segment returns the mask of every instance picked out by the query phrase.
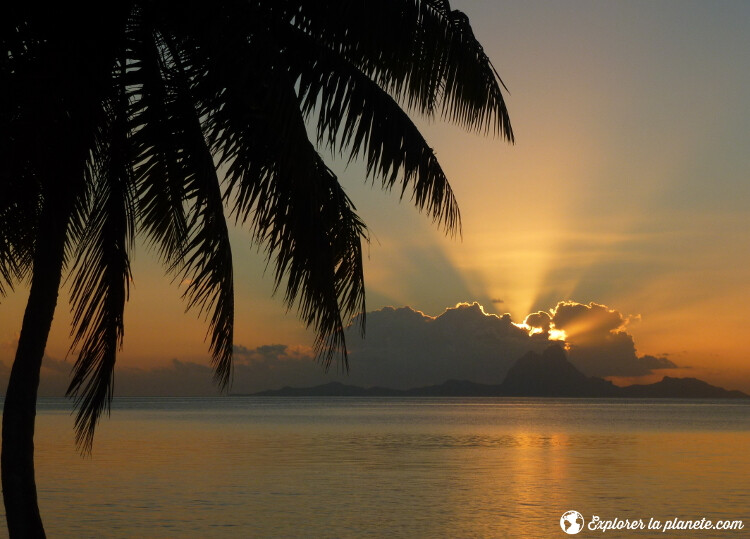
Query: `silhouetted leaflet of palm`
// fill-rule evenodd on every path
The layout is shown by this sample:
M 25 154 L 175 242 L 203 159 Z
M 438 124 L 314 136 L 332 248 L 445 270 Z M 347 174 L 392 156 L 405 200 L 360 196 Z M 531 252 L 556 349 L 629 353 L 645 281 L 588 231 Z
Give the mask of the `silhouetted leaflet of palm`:
M 34 419 L 40 368 L 63 274 L 70 274 L 73 321 L 71 350 L 78 354 L 68 394 L 77 400 L 76 435 L 81 450 L 90 451 L 96 422 L 111 401 L 116 353 L 123 341 L 123 309 L 129 293 L 130 257 L 136 233 L 153 246 L 172 276 L 189 283 L 183 297 L 208 320 L 210 348 L 217 381 L 224 387 L 231 378 L 234 297 L 231 255 L 225 212 L 249 230 L 253 241 L 264 247 L 277 287 L 285 288 L 284 301 L 316 332 L 316 354 L 326 366 L 336 357 L 346 366 L 344 327 L 352 315 L 365 310 L 361 247 L 367 229 L 317 149 L 365 159 L 368 176 L 408 197 L 451 235 L 460 231 L 460 215 L 450 186 L 432 151 L 403 109 L 429 116 L 438 115 L 467 128 L 514 139 L 497 74 L 472 33 L 467 18 L 443 0 L 395 0 L 378 2 L 258 0 L 239 2 L 105 2 L 86 9 L 68 6 L 6 6 L 0 28 L 3 49 L 0 58 L 0 183 L 0 293 L 20 280 L 30 281 L 30 293 L 5 402 L 3 421 L 2 480 L 10 537 L 43 537 L 44 531 L 37 506 L 33 462 Z M 316 129 L 317 141 L 307 139 L 306 121 Z

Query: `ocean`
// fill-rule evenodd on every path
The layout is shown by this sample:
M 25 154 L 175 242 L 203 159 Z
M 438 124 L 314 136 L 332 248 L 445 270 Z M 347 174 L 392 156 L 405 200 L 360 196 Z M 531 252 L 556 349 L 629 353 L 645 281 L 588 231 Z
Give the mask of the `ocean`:
M 37 419 L 36 468 L 40 507 L 49 537 L 243 538 L 248 537 L 402 537 L 407 538 L 564 537 L 560 518 L 569 511 L 577 511 L 583 519 L 581 537 L 749 537 L 750 528 L 750 402 L 736 401 L 484 398 L 272 398 L 227 396 L 219 398 L 115 398 L 111 416 L 101 421 L 91 457 L 81 457 L 75 450 L 70 401 L 62 399 L 41 399 Z M 648 524 L 681 526 L 700 520 L 741 522 L 743 529 L 660 530 Z M 644 529 L 591 530 L 592 523 L 602 525 L 640 527 Z

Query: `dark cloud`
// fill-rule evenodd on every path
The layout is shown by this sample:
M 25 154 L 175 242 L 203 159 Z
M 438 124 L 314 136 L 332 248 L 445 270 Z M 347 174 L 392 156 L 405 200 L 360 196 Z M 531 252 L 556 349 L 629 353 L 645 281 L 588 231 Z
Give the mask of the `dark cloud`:
M 374 385 L 401 387 L 438 383 L 450 378 L 465 379 L 488 383 L 500 383 L 514 361 L 529 350 L 539 350 L 547 346 L 552 338 L 560 338 L 564 332 L 570 360 L 588 376 L 640 376 L 650 374 L 656 369 L 677 368 L 667 357 L 638 356 L 633 338 L 626 330 L 629 323 L 638 317 L 626 316 L 604 305 L 593 303 L 561 302 L 552 309 L 530 314 L 520 326 L 514 323 L 508 314 L 500 316 L 486 314 L 478 303 L 464 304 L 448 309 L 438 317 L 431 317 L 408 307 L 395 309 L 390 307 L 367 314 L 367 336 L 363 341 L 352 334 L 348 339 L 351 350 L 352 379 Z
M 308 348 L 297 346 L 291 346 L 284 344 L 272 344 L 270 345 L 264 345 L 251 349 L 241 345 L 234 345 L 234 353 L 235 365 L 244 363 L 251 364 L 258 364 L 270 361 L 272 362 L 285 361 L 312 360 L 312 351 Z
M 478 303 L 460 305 L 445 310 L 440 316 L 432 317 L 408 307 L 396 308 L 388 307 L 367 314 L 366 339 L 358 338 L 356 331 L 349 331 L 348 342 L 350 349 L 351 379 L 357 383 L 403 388 L 440 383 L 448 379 L 466 379 L 489 383 L 501 383 L 514 360 L 530 350 L 541 351 L 548 345 L 547 337 L 542 335 L 529 336 L 529 332 L 513 323 L 509 315 L 487 315 Z
M 638 362 L 642 364 L 643 368 L 649 370 L 667 369 L 680 368 L 665 356 L 658 357 L 650 355 L 645 355 L 638 358 Z
M 233 381 L 227 391 L 234 393 L 251 393 L 287 385 L 302 386 L 322 384 L 336 379 L 346 382 L 346 377 L 335 372 L 329 373 L 316 361 L 311 351 L 305 347 L 274 344 L 250 349 L 241 345 L 235 346 L 235 360 Z M 139 368 L 117 365 L 115 373 L 115 396 L 151 396 L 158 395 L 181 396 L 214 396 L 223 393 L 214 381 L 212 368 L 205 364 L 173 359 L 166 364 L 150 368 Z M 39 396 L 63 396 L 69 384 L 73 362 L 55 359 L 45 356 L 42 365 L 39 392 Z M 5 363 L 0 362 L 0 385 L 5 389 L 11 369 Z
M 553 316 L 552 321 L 557 329 L 564 330 L 569 337 L 574 337 L 579 342 L 593 341 L 624 328 L 629 321 L 615 310 L 610 309 L 606 306 L 594 303 L 584 304 L 572 302 L 560 302 L 552 311 Z
M 437 317 L 431 317 L 407 307 L 396 309 L 390 307 L 367 314 L 367 334 L 364 340 L 350 337 L 352 377 L 368 381 L 372 385 L 387 385 L 393 387 L 410 387 L 441 382 L 449 378 L 466 379 L 488 383 L 500 383 L 515 360 L 529 350 L 539 351 L 548 345 L 551 337 L 559 337 L 564 330 L 570 359 L 585 374 L 592 376 L 638 376 L 649 374 L 655 369 L 676 368 L 675 364 L 665 357 L 638 357 L 632 336 L 624 330 L 631 319 L 606 306 L 593 303 L 560 302 L 554 309 L 530 314 L 521 325 L 514 324 L 509 315 L 487 315 L 477 303 L 457 305 Z
M 545 311 L 541 311 L 528 315 L 524 321 L 524 323 L 531 328 L 535 328 L 540 330 L 544 333 L 548 333 L 551 326 L 551 315 Z
M 213 383 L 213 370 L 206 365 L 174 359 L 166 365 L 147 369 L 128 367 L 117 367 L 115 373 L 115 394 L 121 396 L 146 396 L 159 395 L 184 396 L 217 395 L 220 389 Z M 43 360 L 39 391 L 40 396 L 63 396 L 69 385 L 73 362 L 55 359 L 45 356 Z M 2 384 L 7 384 L 7 378 L 3 377 Z
M 628 325 L 635 317 L 626 317 L 617 311 L 606 306 L 594 303 L 584 304 L 572 302 L 560 302 L 551 312 L 551 324 L 555 329 L 564 331 L 570 360 L 578 368 L 587 375 L 603 377 L 612 376 L 640 376 L 649 374 L 655 369 L 677 368 L 675 364 L 665 357 L 638 356 L 633 338 L 626 330 Z
M 361 338 L 356 320 L 347 331 L 350 365 L 347 375 L 333 367 L 327 372 L 315 359 L 310 347 L 273 344 L 250 348 L 237 343 L 234 347 L 235 361 L 233 383 L 229 391 L 236 393 L 250 393 L 287 386 L 305 387 L 335 381 L 364 386 L 379 386 L 405 388 L 441 383 L 449 379 L 463 379 L 490 384 L 501 383 L 513 362 L 530 350 L 541 352 L 550 344 L 550 338 L 565 333 L 569 359 L 584 373 L 591 376 L 620 376 L 635 377 L 651 373 L 655 370 L 677 368 L 667 357 L 638 356 L 632 336 L 626 331 L 631 319 L 603 305 L 561 302 L 555 308 L 530 314 L 521 325 L 514 323 L 509 315 L 488 315 L 478 303 L 459 304 L 434 317 L 408 307 L 388 307 L 367 313 L 366 338 Z M 218 395 L 220 391 L 213 381 L 213 370 L 207 365 L 173 359 L 168 364 L 149 369 L 118 366 L 115 375 L 115 394 L 123 396 L 167 395 Z M 69 382 L 72 363 L 44 357 L 40 390 L 42 396 L 63 395 Z M 8 367 L 0 362 L 0 383 L 7 384 Z

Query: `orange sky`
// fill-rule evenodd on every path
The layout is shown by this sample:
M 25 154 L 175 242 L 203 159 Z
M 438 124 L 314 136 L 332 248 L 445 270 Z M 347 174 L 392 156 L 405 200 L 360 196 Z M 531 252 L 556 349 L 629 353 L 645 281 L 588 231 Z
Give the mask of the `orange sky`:
M 454 0 L 453 7 L 467 11 L 479 38 L 511 91 L 508 101 L 517 141 L 514 147 L 437 122 L 420 121 L 455 190 L 463 215 L 463 241 L 447 239 L 411 206 L 364 184 L 362 165 L 332 164 L 373 233 L 366 270 L 369 309 L 406 304 L 434 316 L 461 301 L 479 301 L 489 313 L 509 312 L 519 324 L 531 312 L 550 309 L 563 300 L 601 303 L 635 318 L 628 328 L 639 354 L 665 355 L 688 370 L 683 375 L 700 377 L 717 384 L 750 391 L 750 365 L 745 343 L 747 301 L 750 297 L 750 180 L 750 103 L 750 4 L 742 1 L 713 3 L 664 0 L 657 2 L 537 1 L 487 2 Z M 183 310 L 178 286 L 171 283 L 145 248 L 135 256 L 133 296 L 126 312 L 125 348 L 119 361 L 134 366 L 160 365 L 173 358 L 206 363 L 205 324 Z M 311 345 L 312 337 L 271 293 L 271 279 L 263 276 L 263 258 L 238 229 L 234 246 L 237 306 L 235 343 L 251 348 L 266 344 Z M 19 290 L 0 303 L 0 361 L 10 364 L 27 291 Z M 60 360 L 66 354 L 69 330 L 66 298 L 63 294 L 47 354 Z

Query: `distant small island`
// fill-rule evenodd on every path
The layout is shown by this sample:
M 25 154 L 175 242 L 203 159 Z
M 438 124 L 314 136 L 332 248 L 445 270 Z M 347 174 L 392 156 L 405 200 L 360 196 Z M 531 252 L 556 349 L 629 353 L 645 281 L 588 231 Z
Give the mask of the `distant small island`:
M 619 387 L 604 379 L 585 376 L 568 360 L 563 349 L 554 345 L 541 354 L 529 352 L 515 362 L 501 385 L 488 385 L 465 380 L 448 380 L 442 384 L 402 390 L 380 387 L 365 388 L 336 382 L 305 388 L 285 387 L 281 389 L 262 391 L 251 395 L 256 396 L 410 396 L 416 397 L 439 396 L 462 397 L 575 397 L 598 398 L 660 398 L 719 399 L 750 399 L 750 395 L 736 390 L 727 390 L 695 378 L 677 378 L 666 376 L 660 381 L 652 384 Z

